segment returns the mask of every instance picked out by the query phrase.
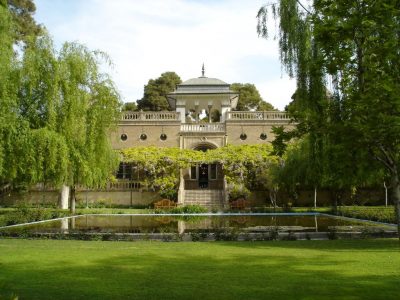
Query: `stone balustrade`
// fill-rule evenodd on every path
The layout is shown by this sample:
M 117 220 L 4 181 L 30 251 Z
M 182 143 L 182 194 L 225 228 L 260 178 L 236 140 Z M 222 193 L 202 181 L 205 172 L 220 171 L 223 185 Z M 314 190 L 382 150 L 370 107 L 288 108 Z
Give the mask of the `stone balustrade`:
M 225 132 L 225 124 L 219 123 L 206 123 L 200 124 L 184 123 L 186 124 L 181 124 L 181 132 Z
M 120 118 L 124 121 L 180 121 L 180 113 L 178 112 L 167 112 L 169 111 L 161 112 L 141 112 L 143 111 L 137 112 L 127 111 L 122 113 L 122 118 Z
M 142 183 L 137 181 L 118 181 L 114 182 L 109 182 L 107 185 L 107 190 L 138 190 L 142 187 Z
M 227 120 L 242 121 L 251 120 L 255 121 L 264 120 L 285 120 L 289 122 L 290 118 L 286 112 L 266 111 L 256 111 L 252 112 L 248 111 L 228 111 L 226 117 Z
M 76 191 L 80 191 L 101 190 L 109 191 L 112 190 L 138 190 L 145 187 L 142 182 L 129 180 L 118 180 L 114 182 L 108 182 L 105 187 L 92 188 L 88 188 L 84 186 L 79 184 L 75 186 Z M 60 189 L 61 188 L 50 184 L 43 185 L 43 183 L 40 183 L 33 185 L 30 187 L 30 191 L 59 191 Z

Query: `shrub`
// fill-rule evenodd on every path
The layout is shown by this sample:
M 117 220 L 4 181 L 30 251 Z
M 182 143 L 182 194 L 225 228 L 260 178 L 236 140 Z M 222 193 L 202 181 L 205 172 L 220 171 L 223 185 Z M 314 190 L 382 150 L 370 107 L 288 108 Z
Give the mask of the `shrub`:
M 171 213 L 189 213 L 187 214 L 194 213 L 203 213 L 207 212 L 207 209 L 204 207 L 197 205 L 186 205 L 188 206 L 184 206 L 176 207 L 170 210 Z
M 231 201 L 236 200 L 241 198 L 246 199 L 250 196 L 250 191 L 243 185 L 239 185 L 237 184 L 232 187 L 229 193 L 229 198 Z
M 45 220 L 58 218 L 62 217 L 69 216 L 69 212 L 61 210 L 57 210 L 45 208 L 32 208 L 25 204 L 19 204 L 14 211 L 7 214 L 4 219 L 6 225 L 12 225 L 32 222 Z
M 340 207 L 337 214 L 344 216 L 375 221 L 387 223 L 396 223 L 396 219 L 394 209 L 393 207 L 380 207 L 351 206 L 347 207 Z

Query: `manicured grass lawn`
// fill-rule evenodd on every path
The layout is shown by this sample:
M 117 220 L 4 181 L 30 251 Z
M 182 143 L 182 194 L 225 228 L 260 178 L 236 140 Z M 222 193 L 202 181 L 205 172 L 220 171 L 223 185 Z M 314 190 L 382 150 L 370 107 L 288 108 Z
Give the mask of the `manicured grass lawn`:
M 284 242 L 212 242 L 208 243 L 118 242 L 101 242 L 42 240 L 23 240 L 1 239 L 0 244 L 0 299 L 7 299 L 13 294 L 23 299 L 240 299 L 399 299 L 400 291 L 400 253 L 399 242 L 393 239 L 369 240 L 306 241 Z

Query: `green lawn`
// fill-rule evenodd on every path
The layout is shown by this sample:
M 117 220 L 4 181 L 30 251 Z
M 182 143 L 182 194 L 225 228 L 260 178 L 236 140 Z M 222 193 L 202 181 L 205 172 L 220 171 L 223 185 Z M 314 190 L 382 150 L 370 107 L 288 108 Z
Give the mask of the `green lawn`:
M 400 291 L 400 250 L 398 241 L 392 239 L 370 240 L 358 240 L 274 242 L 212 242 L 208 243 L 118 242 L 100 242 L 41 240 L 21 240 L 1 239 L 0 244 L 0 299 L 9 299 L 13 293 L 22 299 L 226 299 L 399 299 Z

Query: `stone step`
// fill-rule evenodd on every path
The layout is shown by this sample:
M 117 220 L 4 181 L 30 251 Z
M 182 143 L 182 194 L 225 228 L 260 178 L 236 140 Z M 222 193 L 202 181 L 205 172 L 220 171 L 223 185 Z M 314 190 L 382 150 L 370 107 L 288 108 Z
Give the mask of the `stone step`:
M 209 208 L 222 208 L 223 204 L 223 197 L 222 199 L 223 194 L 221 190 L 211 190 L 204 189 L 200 190 L 185 190 L 185 199 L 184 201 L 185 205 L 198 205 Z

